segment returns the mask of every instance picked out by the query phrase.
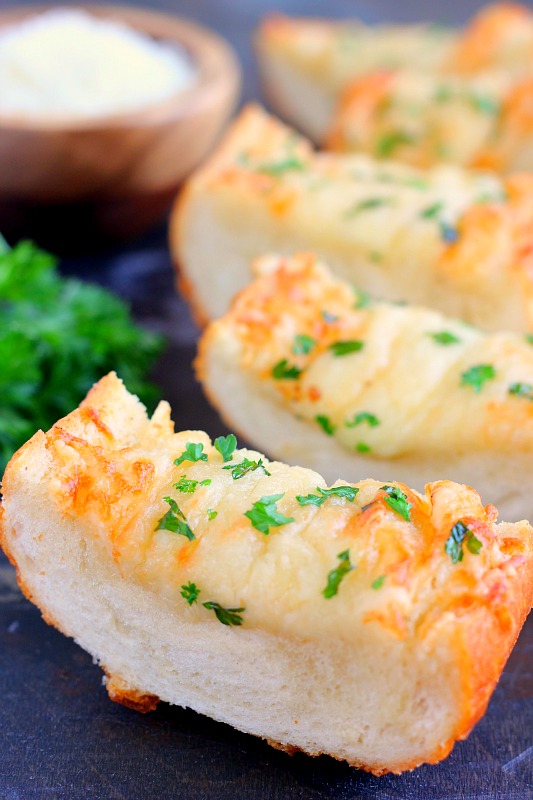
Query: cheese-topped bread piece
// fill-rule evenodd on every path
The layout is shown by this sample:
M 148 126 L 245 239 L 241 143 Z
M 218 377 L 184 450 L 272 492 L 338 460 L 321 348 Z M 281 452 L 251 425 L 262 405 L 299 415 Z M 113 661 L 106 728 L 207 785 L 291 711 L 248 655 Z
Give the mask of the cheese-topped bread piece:
M 265 91 L 273 108 L 287 120 L 317 141 L 321 142 L 328 128 L 340 95 L 351 82 L 369 72 L 396 69 L 412 69 L 419 75 L 431 73 L 468 75 L 495 69 L 504 71 L 511 75 L 519 75 L 533 70 L 533 15 L 527 7 L 503 3 L 489 6 L 480 11 L 462 32 L 434 24 L 368 26 L 359 21 L 332 21 L 315 19 L 293 18 L 277 15 L 266 18 L 259 27 L 255 43 Z
M 425 168 L 443 162 L 507 173 L 522 170 L 533 170 L 533 115 L 530 109 L 530 99 L 533 93 L 533 78 L 529 75 L 518 80 L 504 73 L 487 73 L 466 79 L 407 71 L 371 73 L 356 81 L 345 91 L 325 144 L 331 149 L 346 152 L 366 152 L 377 158 L 397 158 L 412 165 Z
M 265 273 L 238 297 L 228 315 L 211 325 L 204 334 L 197 363 L 198 373 L 209 396 L 226 421 L 250 441 L 277 458 L 314 468 L 331 481 L 343 476 L 351 480 L 362 472 L 386 481 L 393 476 L 418 488 L 441 475 L 476 487 L 485 501 L 493 501 L 506 519 L 533 519 L 533 500 L 523 477 L 533 472 L 533 342 L 513 333 L 485 334 L 465 324 L 425 308 L 377 303 L 369 303 L 348 285 L 335 278 L 309 254 L 290 259 L 266 258 L 257 266 Z
M 533 328 L 531 262 L 533 239 L 533 176 L 525 175 L 502 179 L 492 175 L 467 172 L 455 167 L 439 167 L 425 172 L 393 162 L 377 162 L 365 156 L 346 156 L 314 152 L 309 142 L 254 106 L 243 112 L 213 158 L 192 178 L 172 214 L 170 237 L 174 258 L 180 267 L 181 284 L 201 321 L 219 316 L 227 311 L 232 296 L 251 280 L 250 262 L 265 251 L 288 255 L 298 250 L 312 250 L 328 263 L 335 274 L 377 297 L 429 305 L 491 330 L 506 328 L 523 331 Z
M 105 668 L 111 698 L 145 711 L 154 707 L 159 699 L 186 706 L 264 738 L 284 749 L 328 754 L 378 774 L 401 771 L 442 759 L 483 713 L 533 600 L 533 531 L 527 522 L 496 524 L 496 509 L 483 506 L 475 490 L 446 481 L 431 483 L 421 495 L 399 483 L 367 480 L 330 486 L 315 472 L 270 461 L 255 451 L 237 449 L 234 436 L 221 437 L 212 444 L 205 432 L 174 432 L 165 402 L 148 421 L 142 406 L 111 374 L 95 387 L 80 407 L 46 433 L 39 432 L 12 459 L 3 478 L 2 544 L 17 568 L 21 588 L 42 610 L 45 618 L 84 647 Z

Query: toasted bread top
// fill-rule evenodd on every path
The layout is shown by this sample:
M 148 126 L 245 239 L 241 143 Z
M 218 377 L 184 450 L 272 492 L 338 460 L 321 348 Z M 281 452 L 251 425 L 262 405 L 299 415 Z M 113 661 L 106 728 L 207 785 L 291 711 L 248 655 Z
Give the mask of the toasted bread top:
M 528 338 L 512 333 L 486 334 L 468 325 L 425 308 L 371 302 L 346 283 L 337 279 L 311 255 L 302 254 L 290 260 L 274 256 L 261 259 L 256 268 L 263 274 L 237 297 L 230 312 L 207 330 L 198 365 L 202 374 L 202 354 L 212 337 L 227 343 L 237 363 L 292 413 L 334 437 L 348 449 L 385 458 L 409 454 L 486 452 L 492 454 L 532 451 L 533 445 L 533 348 Z
M 219 621 L 305 638 L 334 636 L 351 640 L 367 634 L 430 642 L 441 621 L 450 614 L 472 613 L 473 608 L 490 608 L 490 614 L 501 615 L 502 636 L 513 608 L 512 585 L 517 567 L 531 559 L 533 533 L 527 523 L 495 526 L 496 510 L 483 507 L 475 490 L 446 481 L 429 484 L 423 496 L 400 484 L 382 485 L 371 479 L 327 490 L 319 474 L 269 461 L 254 451 L 238 450 L 224 457 L 203 432 L 173 433 L 167 404 L 161 404 L 150 422 L 134 397 L 130 396 L 113 373 L 98 383 L 80 407 L 46 433 L 38 433 L 9 463 L 3 485 L 7 514 L 13 520 L 13 499 L 21 487 L 30 492 L 32 480 L 46 486 L 51 500 L 68 525 L 74 524 L 103 547 L 103 557 L 115 559 L 123 575 L 177 603 L 192 622 L 214 612 Z

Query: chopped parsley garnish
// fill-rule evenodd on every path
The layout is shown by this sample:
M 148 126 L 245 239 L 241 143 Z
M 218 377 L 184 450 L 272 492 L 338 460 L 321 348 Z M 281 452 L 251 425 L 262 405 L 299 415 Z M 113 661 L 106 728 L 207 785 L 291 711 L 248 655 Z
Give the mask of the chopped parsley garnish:
M 526 333 L 524 336 L 525 340 L 528 344 L 533 346 L 533 334 L 529 333 Z
M 188 442 L 184 451 L 173 463 L 178 466 L 185 461 L 195 462 L 208 460 L 207 454 L 203 453 L 204 444 L 200 443 L 196 443 Z
M 326 310 L 322 310 L 321 313 L 323 320 L 328 323 L 332 323 L 338 321 L 339 317 L 338 316 L 333 314 Z
M 22 241 L 12 248 L 0 238 L 0 477 L 13 453 L 39 429 L 46 430 L 78 405 L 96 381 L 114 369 L 132 394 L 138 395 L 151 408 L 159 393 L 145 377 L 162 347 L 162 338 L 135 325 L 126 303 L 102 287 L 60 275 L 56 269 L 57 259 L 28 241 Z
M 299 334 L 294 337 L 292 352 L 296 355 L 306 355 L 310 353 L 317 344 L 316 339 L 308 335 L 304 334 Z
M 290 380 L 297 379 L 303 371 L 294 365 L 290 365 L 287 359 L 283 359 L 276 363 L 272 369 L 272 375 L 274 379 L 281 380 L 288 379 Z
M 350 428 L 356 427 L 361 424 L 367 424 L 371 427 L 377 427 L 380 423 L 379 419 L 374 415 L 368 412 L 364 411 L 356 414 L 352 420 L 345 423 L 345 427 Z
M 218 513 L 216 510 L 212 509 L 207 509 L 207 512 L 208 520 L 211 521 L 216 518 L 216 517 Z
M 414 137 L 410 134 L 404 131 L 392 131 L 384 134 L 376 141 L 376 152 L 378 156 L 386 158 L 392 155 L 399 146 L 412 144 L 414 141 Z
M 495 368 L 489 364 L 481 364 L 473 366 L 461 374 L 461 385 L 466 386 L 472 386 L 475 392 L 480 392 L 483 387 L 484 383 L 495 378 L 496 374 Z
M 451 559 L 453 565 L 463 560 L 463 545 L 466 544 L 468 551 L 477 556 L 482 548 L 482 543 L 475 535 L 462 521 L 459 521 L 452 527 L 450 535 L 445 543 L 444 549 L 446 553 Z
M 197 584 L 190 582 L 187 584 L 181 585 L 181 590 L 180 594 L 186 601 L 190 605 L 196 603 L 201 590 L 195 585 Z
M 454 334 L 448 331 L 441 331 L 437 332 L 433 332 L 428 334 L 436 343 L 443 345 L 447 345 L 459 343 L 461 340 Z
M 296 500 L 301 506 L 310 505 L 321 506 L 328 498 L 333 496 L 346 499 L 350 502 L 354 500 L 359 491 L 358 487 L 348 486 L 341 486 L 328 489 L 323 489 L 317 486 L 316 491 L 320 494 L 311 494 L 304 496 L 296 496 Z
M 420 216 L 425 219 L 432 219 L 438 216 L 441 211 L 443 207 L 443 202 L 437 202 L 432 205 L 428 207 L 420 213 Z
M 215 439 L 214 446 L 217 451 L 221 454 L 224 462 L 230 461 L 237 446 L 237 440 L 234 434 L 230 434 L 227 436 L 220 436 Z
M 360 309 L 367 308 L 371 303 L 371 298 L 367 293 L 362 290 L 358 289 L 354 287 L 355 298 L 354 307 L 356 309 Z
M 401 490 L 396 487 L 390 486 L 384 486 L 380 488 L 386 492 L 385 501 L 390 508 L 404 519 L 407 521 L 411 521 L 410 509 L 412 508 L 412 503 L 408 502 L 407 497 Z
M 385 575 L 381 575 L 373 581 L 371 585 L 373 590 L 379 590 L 383 585 L 386 577 Z
M 196 489 L 200 481 L 188 479 L 183 475 L 178 482 L 174 484 L 174 488 L 179 491 L 183 493 L 193 493 Z
M 359 202 L 347 210 L 346 217 L 351 217 L 361 212 L 378 208 L 392 203 L 392 198 L 383 198 L 373 197 Z
M 378 263 L 382 260 L 383 256 L 383 254 L 377 251 L 371 251 L 369 254 L 369 259 L 374 263 Z
M 185 516 L 174 499 L 165 496 L 164 500 L 169 504 L 170 509 L 158 523 L 156 530 L 165 530 L 182 535 L 191 541 L 196 537 L 188 525 Z
M 500 109 L 500 104 L 497 99 L 489 96 L 472 93 L 470 99 L 472 104 L 476 110 L 489 115 L 495 115 L 499 113 Z
M 214 611 L 217 618 L 222 624 L 229 626 L 240 626 L 243 622 L 242 612 L 246 611 L 244 607 L 238 608 L 224 608 L 218 603 L 213 601 L 209 601 L 202 604 L 204 608 Z
M 337 594 L 339 586 L 344 577 L 356 567 L 351 564 L 349 550 L 341 552 L 337 557 L 339 560 L 339 565 L 328 573 L 327 584 L 323 592 L 323 596 L 327 599 L 331 598 Z
M 459 232 L 457 228 L 445 222 L 440 221 L 440 225 L 441 237 L 443 241 L 449 244 L 455 243 L 459 237 Z
M 239 464 L 231 464 L 221 467 L 225 470 L 231 470 L 231 473 L 234 480 L 240 479 L 249 472 L 254 471 L 258 469 L 262 469 L 265 475 L 270 476 L 271 473 L 267 470 L 261 458 L 257 461 L 252 461 L 245 457 Z
M 322 415 L 317 415 L 315 418 L 316 421 L 322 428 L 327 435 L 332 436 L 336 430 L 336 426 L 330 421 L 329 417 Z
M 528 399 L 528 400 L 533 401 L 533 385 L 526 383 L 517 382 L 510 385 L 508 389 L 509 394 Z
M 371 447 L 366 443 L 362 442 L 358 442 L 355 447 L 356 451 L 362 454 L 368 453 L 371 451 Z
M 294 521 L 294 517 L 288 517 L 277 511 L 277 502 L 284 497 L 284 493 L 274 495 L 261 497 L 259 501 L 254 502 L 252 509 L 246 512 L 245 516 L 250 520 L 252 525 L 263 534 L 268 535 L 271 527 L 279 527 Z
M 338 341 L 329 345 L 328 349 L 337 357 L 341 357 L 355 352 L 359 352 L 364 346 L 364 342 L 360 340 L 346 340 L 344 341 Z
M 277 162 L 261 163 L 255 167 L 255 171 L 275 177 L 282 175 L 289 171 L 301 171 L 305 169 L 305 164 L 302 160 L 295 156 L 289 156 Z

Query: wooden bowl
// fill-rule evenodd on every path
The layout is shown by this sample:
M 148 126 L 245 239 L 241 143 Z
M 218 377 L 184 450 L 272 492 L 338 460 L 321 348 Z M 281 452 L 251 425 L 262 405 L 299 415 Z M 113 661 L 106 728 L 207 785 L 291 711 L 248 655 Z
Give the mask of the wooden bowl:
M 191 88 L 139 110 L 88 120 L 68 116 L 49 118 L 0 114 L 0 231 L 10 240 L 27 235 L 61 252 L 84 249 L 91 243 L 136 236 L 150 228 L 165 215 L 180 183 L 209 151 L 234 107 L 240 85 L 240 69 L 233 51 L 223 39 L 202 27 L 171 15 L 124 6 L 90 5 L 75 5 L 97 17 L 120 21 L 156 39 L 178 44 L 185 49 L 197 69 L 197 77 Z M 0 11 L 0 29 L 56 6 L 45 4 Z

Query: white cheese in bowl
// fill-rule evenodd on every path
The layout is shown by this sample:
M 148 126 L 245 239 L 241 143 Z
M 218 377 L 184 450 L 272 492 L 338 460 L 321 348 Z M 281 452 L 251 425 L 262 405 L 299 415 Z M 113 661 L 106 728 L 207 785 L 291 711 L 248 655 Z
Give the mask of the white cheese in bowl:
M 92 118 L 140 109 L 169 97 L 191 86 L 195 79 L 195 69 L 185 50 L 158 41 L 121 23 L 96 17 L 77 9 L 52 9 L 0 31 L 0 113 L 23 115 L 27 117 L 46 116 Z

